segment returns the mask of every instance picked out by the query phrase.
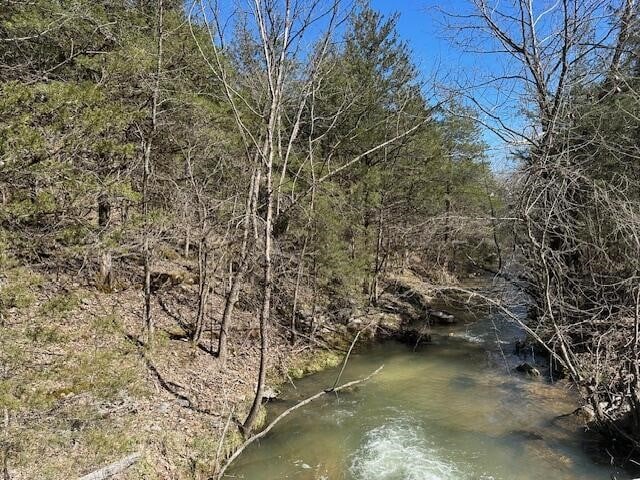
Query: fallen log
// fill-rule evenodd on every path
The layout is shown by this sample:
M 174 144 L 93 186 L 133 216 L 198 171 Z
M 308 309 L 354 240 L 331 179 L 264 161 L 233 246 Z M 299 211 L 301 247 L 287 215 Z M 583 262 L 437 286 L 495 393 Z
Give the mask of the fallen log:
M 79 480 L 104 480 L 125 470 L 137 462 L 141 457 L 141 452 L 136 452 L 123 458 L 100 469 L 79 478 Z
M 289 414 L 305 405 L 306 405 L 328 393 L 338 392 L 366 381 L 381 371 L 384 365 L 382 365 L 372 373 L 362 379 L 351 381 L 337 387 L 324 390 L 300 402 L 286 410 L 270 423 L 265 429 L 246 440 L 229 458 L 225 464 L 217 474 L 215 478 L 218 480 L 222 479 L 226 471 L 230 466 L 242 453 L 245 449 L 259 439 L 265 436 L 278 423 Z

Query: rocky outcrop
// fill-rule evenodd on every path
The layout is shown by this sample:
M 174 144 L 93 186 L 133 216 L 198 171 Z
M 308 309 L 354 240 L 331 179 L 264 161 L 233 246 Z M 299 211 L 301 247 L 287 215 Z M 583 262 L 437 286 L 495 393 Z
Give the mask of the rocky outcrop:
M 431 341 L 431 328 L 435 325 L 447 325 L 457 322 L 456 317 L 449 312 L 433 306 L 434 299 L 425 283 L 415 276 L 394 277 L 387 280 L 376 305 L 367 307 L 359 305 L 355 300 L 348 298 L 335 298 L 326 307 L 316 309 L 313 313 L 309 307 L 301 307 L 297 313 L 297 327 L 299 331 L 333 335 L 337 334 L 349 338 L 361 331 L 360 339 L 396 339 L 414 347 Z
M 388 282 L 381 300 L 381 305 L 386 308 L 398 312 L 410 321 L 419 321 L 426 322 L 431 325 L 442 324 L 451 324 L 457 321 L 456 317 L 449 312 L 439 309 L 433 307 L 434 298 L 430 293 L 426 285 L 419 280 L 411 277 L 405 278 L 394 278 Z
M 273 387 L 266 387 L 263 392 L 262 401 L 265 402 L 276 400 L 278 399 L 280 395 L 280 391 Z
M 389 302 L 396 305 L 401 304 L 409 305 L 412 311 L 407 313 L 420 316 L 424 318 L 428 313 L 430 309 L 430 304 L 433 299 L 428 294 L 423 286 L 414 280 L 406 278 L 392 278 L 387 283 L 384 289 L 382 300 L 383 304 Z

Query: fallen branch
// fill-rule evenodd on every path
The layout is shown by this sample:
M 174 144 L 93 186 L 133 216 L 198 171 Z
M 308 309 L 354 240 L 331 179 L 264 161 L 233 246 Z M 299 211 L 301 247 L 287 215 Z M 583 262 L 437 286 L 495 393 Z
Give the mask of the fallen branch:
M 138 462 L 141 457 L 141 452 L 136 452 L 118 461 L 108 465 L 98 470 L 81 477 L 79 480 L 104 480 L 125 470 L 137 462 Z
M 381 371 L 383 367 L 383 365 L 369 375 L 361 379 L 349 382 L 337 387 L 324 390 L 300 402 L 286 410 L 270 423 L 265 429 L 246 440 L 234 453 L 228 460 L 216 476 L 217 480 L 221 480 L 226 471 L 230 466 L 242 453 L 245 449 L 259 439 L 263 437 L 272 430 L 277 423 L 294 411 L 328 393 L 340 391 L 364 382 L 368 380 Z
M 357 333 L 351 343 L 339 373 L 337 376 L 333 385 L 328 391 L 334 391 L 345 369 L 351 353 L 363 329 L 360 329 Z

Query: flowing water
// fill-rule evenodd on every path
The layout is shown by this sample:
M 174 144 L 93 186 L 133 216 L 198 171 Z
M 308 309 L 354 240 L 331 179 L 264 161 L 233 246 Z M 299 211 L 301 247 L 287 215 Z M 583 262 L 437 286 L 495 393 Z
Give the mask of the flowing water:
M 327 395 L 288 416 L 257 444 L 247 449 L 228 473 L 228 477 L 255 480 L 291 479 L 300 480 L 465 480 L 495 479 L 556 480 L 630 478 L 610 467 L 596 464 L 586 452 L 596 448 L 571 417 L 556 418 L 576 409 L 574 397 L 565 387 L 511 373 L 512 368 L 521 360 L 510 352 L 512 341 L 520 332 L 497 316 L 487 314 L 470 324 L 435 328 L 432 342 L 415 349 L 392 341 L 375 345 L 351 357 L 340 383 L 365 376 L 383 364 L 383 370 L 369 381 L 349 391 Z M 337 373 L 337 368 L 306 378 L 284 392 L 285 400 L 273 402 L 269 408 L 271 418 L 297 401 L 332 385 Z

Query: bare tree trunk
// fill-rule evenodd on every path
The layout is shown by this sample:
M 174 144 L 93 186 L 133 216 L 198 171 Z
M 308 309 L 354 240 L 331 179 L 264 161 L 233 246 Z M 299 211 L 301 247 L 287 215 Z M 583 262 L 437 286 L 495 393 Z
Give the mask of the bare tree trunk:
M 307 233 L 304 240 L 302 250 L 301 250 L 296 280 L 293 297 L 292 308 L 291 328 L 292 336 L 292 343 L 295 343 L 297 334 L 296 329 L 297 306 L 299 290 L 300 284 L 304 269 L 304 259 L 309 238 L 309 234 Z
M 263 300 L 260 315 L 260 363 L 258 375 L 258 380 L 256 392 L 252 406 L 243 426 L 244 432 L 250 432 L 252 429 L 258 414 L 261 405 L 266 377 L 267 364 L 268 336 L 268 325 L 270 316 L 270 312 L 272 288 L 272 233 L 273 211 L 273 200 L 272 177 L 273 154 L 270 153 L 266 168 L 267 210 L 264 231 L 265 239 L 264 244 L 264 255 Z
M 191 234 L 190 227 L 191 226 L 187 225 L 185 231 L 185 242 L 183 254 L 184 257 L 187 258 L 189 257 L 190 247 Z
M 3 460 L 2 464 L 3 472 L 3 480 L 11 480 L 11 478 L 8 469 L 8 448 L 4 446 L 3 453 Z
M 206 212 L 203 212 L 203 219 L 201 225 L 201 234 L 198 243 L 198 307 L 195 327 L 192 333 L 192 341 L 195 347 L 200 340 L 202 333 L 206 311 L 206 307 L 208 299 L 209 287 L 208 277 L 209 261 L 209 253 L 206 235 Z
M 369 302 L 372 305 L 377 305 L 379 294 L 379 276 L 381 272 L 383 260 L 382 256 L 383 236 L 383 206 L 382 201 L 383 196 L 381 196 L 381 203 L 379 207 L 378 218 L 378 224 L 376 246 L 376 251 L 373 276 L 370 289 Z
M 503 264 L 502 253 L 499 240 L 498 238 L 496 214 L 492 196 L 492 194 L 489 189 L 486 177 L 484 181 L 485 185 L 485 189 L 489 203 L 490 209 L 491 220 L 492 228 L 492 235 L 498 259 L 498 272 L 502 271 Z
M 103 244 L 100 262 L 100 271 L 98 288 L 107 292 L 113 291 L 112 255 L 110 249 Z M 100 236 L 104 237 L 111 220 L 111 204 L 107 194 L 103 193 L 98 197 L 98 223 L 100 230 Z
M 445 223 L 444 227 L 445 231 L 444 236 L 444 242 L 446 251 L 445 254 L 445 268 L 449 269 L 451 261 L 450 255 L 453 254 L 451 242 L 451 229 L 450 225 L 451 203 L 451 187 L 450 170 L 449 175 L 446 182 L 445 197 Z
M 140 453 L 136 452 L 123 458 L 96 471 L 82 477 L 78 480 L 104 480 L 120 473 L 124 471 L 139 461 L 141 457 Z
M 312 230 L 313 215 L 315 203 L 315 188 L 311 193 L 311 197 L 307 222 L 305 229 L 306 231 L 304 242 L 300 255 L 300 261 L 296 278 L 296 283 L 294 291 L 292 311 L 292 319 L 291 323 L 292 335 L 292 343 L 295 343 L 297 334 L 296 327 L 297 329 L 296 323 L 297 307 L 300 284 L 304 270 L 304 260 L 309 240 Z M 313 156 L 311 155 L 312 169 L 313 167 Z
M 282 48 L 278 53 L 271 51 L 270 43 L 274 40 L 266 30 L 267 21 L 263 16 L 262 7 L 257 3 L 258 22 L 261 32 L 263 51 L 267 66 L 267 70 L 271 100 L 265 143 L 267 150 L 262 152 L 262 159 L 265 167 L 266 209 L 266 215 L 264 229 L 264 254 L 263 299 L 260 314 L 260 362 L 256 392 L 252 406 L 243 425 L 243 431 L 251 432 L 261 405 L 266 376 L 267 365 L 268 329 L 270 314 L 272 287 L 272 255 L 274 202 L 273 173 L 274 157 L 276 153 L 276 141 L 278 120 L 281 114 L 282 106 L 282 93 L 284 73 L 286 62 L 287 44 L 292 23 L 290 5 L 287 0 L 284 20 L 284 29 L 282 35 Z
M 315 334 L 317 326 L 316 321 L 316 314 L 318 310 L 318 266 L 317 257 L 316 255 L 313 256 L 312 271 L 312 301 L 311 320 L 312 330 L 310 336 L 313 338 Z
M 151 131 L 145 140 L 144 157 L 144 164 L 142 194 L 144 225 L 143 255 L 144 259 L 144 322 L 148 341 L 151 341 L 153 337 L 153 322 L 151 312 L 151 260 L 149 212 L 149 181 L 151 173 L 151 154 L 153 142 L 158 126 L 158 112 L 160 89 L 160 76 L 162 67 L 163 51 L 163 0 L 157 0 L 157 59 L 154 86 L 152 91 L 151 114 Z
M 631 401 L 634 407 L 632 411 L 634 418 L 633 434 L 637 436 L 640 432 L 640 286 L 639 286 L 636 293 L 635 304 L 633 348 L 632 365 L 633 379 L 631 397 Z
M 100 266 L 100 289 L 106 292 L 111 292 L 113 289 L 112 259 L 112 255 L 110 251 L 105 248 L 101 255 Z
M 625 48 L 630 36 L 630 26 L 632 26 L 632 22 L 636 0 L 625 0 L 624 5 L 621 10 L 620 15 L 620 24 L 618 37 L 607 75 L 607 79 L 606 84 L 614 88 L 616 87 L 619 81 L 617 77 L 621 59 Z
M 258 167 L 252 176 L 252 178 L 245 207 L 245 214 L 243 222 L 243 234 L 240 255 L 240 259 L 237 271 L 232 275 L 230 288 L 226 298 L 219 332 L 217 358 L 222 362 L 226 361 L 228 330 L 230 325 L 233 312 L 238 299 L 241 286 L 248 267 L 248 262 L 249 254 L 248 249 L 249 235 L 252 223 L 251 219 L 256 215 L 261 174 L 260 170 Z

